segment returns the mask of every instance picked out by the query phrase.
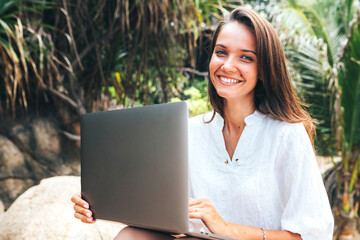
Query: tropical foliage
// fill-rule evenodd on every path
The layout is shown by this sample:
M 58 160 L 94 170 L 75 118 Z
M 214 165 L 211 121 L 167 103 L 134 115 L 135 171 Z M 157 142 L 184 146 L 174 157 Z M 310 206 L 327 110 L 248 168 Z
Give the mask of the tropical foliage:
M 341 63 L 339 71 L 339 87 L 341 90 L 341 105 L 342 109 L 341 124 L 342 122 L 341 129 L 342 142 L 341 149 L 345 182 L 344 186 L 342 186 L 345 193 L 350 195 L 349 202 L 344 201 L 344 210 L 349 213 L 356 215 L 359 208 L 360 196 L 359 186 L 360 154 L 360 14 L 358 19 L 351 24 L 350 33 L 350 37 L 348 41 L 341 57 Z
M 40 0 L 1 0 L 0 5 L 1 28 L 0 37 L 2 59 L 0 69 L 3 80 L 0 87 L 1 99 L 5 99 L 0 105 L 2 113 L 11 113 L 14 117 L 17 111 L 24 110 L 37 103 L 54 103 L 61 113 L 69 112 L 76 116 L 88 111 L 93 111 L 101 106 L 107 108 L 114 101 L 118 104 L 129 106 L 170 101 L 171 97 L 186 98 L 182 91 L 196 75 L 195 67 L 197 46 L 201 43 L 201 34 L 209 28 L 216 18 L 220 17 L 238 1 L 199 0 L 195 1 L 145 1 L 141 0 L 107 1 L 77 1 L 61 0 L 48 2 Z
M 44 4 L 41 2 L 34 0 L 21 1 L 17 0 L 0 0 L 0 55 L 1 59 L 0 64 L 1 81 L 0 88 L 0 114 L 10 110 L 15 117 L 16 104 L 26 109 L 28 105 L 28 95 L 27 90 L 30 86 L 29 84 L 32 73 L 38 78 L 39 85 L 42 86 L 43 82 L 40 75 L 43 74 L 44 66 L 39 67 L 39 63 L 43 64 L 45 45 L 44 41 L 36 32 L 33 28 L 42 28 L 40 24 L 36 24 L 38 17 L 38 13 L 50 7 L 50 4 Z M 32 13 L 35 25 L 30 24 L 24 25 L 21 15 L 26 15 Z M 37 7 L 30 7 L 34 4 Z
M 334 155 L 339 151 L 341 156 L 341 162 L 337 166 L 334 162 L 334 171 L 333 178 L 326 178 L 327 181 L 333 181 L 336 185 L 329 194 L 330 198 L 335 192 L 336 196 L 333 202 L 337 220 L 344 219 L 343 223 L 338 223 L 335 235 L 341 235 L 343 227 L 354 218 L 360 223 L 358 216 L 360 197 L 359 171 L 360 165 L 360 65 L 360 37 L 359 33 L 360 13 L 357 1 L 340 0 L 300 1 L 283 1 L 272 10 L 278 18 L 274 18 L 274 22 L 282 26 L 280 36 L 282 36 L 287 55 L 290 60 L 294 80 L 305 101 L 309 104 L 309 110 L 318 122 L 318 144 L 322 153 Z M 334 184 L 325 183 L 329 186 Z

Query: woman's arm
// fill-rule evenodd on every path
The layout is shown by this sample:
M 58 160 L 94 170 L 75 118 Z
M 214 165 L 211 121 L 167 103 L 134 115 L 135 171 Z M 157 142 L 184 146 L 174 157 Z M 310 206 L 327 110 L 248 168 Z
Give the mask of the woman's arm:
M 242 225 L 231 223 L 227 223 L 227 227 L 225 229 L 225 235 L 224 236 L 235 238 L 239 238 L 243 240 L 263 240 L 264 238 L 264 233 L 262 229 L 257 228 L 249 226 Z M 300 240 L 302 239 L 300 235 L 288 231 L 272 230 L 265 230 L 266 238 L 266 240 L 273 240 L 277 239 L 288 240 Z
M 264 240 L 264 233 L 262 229 L 249 226 L 241 225 L 233 223 L 229 223 L 222 218 L 208 199 L 189 199 L 189 214 L 190 218 L 196 218 L 201 219 L 210 231 L 215 234 L 231 238 L 246 240 Z M 266 240 L 274 240 L 278 239 L 287 240 L 302 240 L 301 235 L 287 231 L 269 230 L 265 230 L 266 234 Z

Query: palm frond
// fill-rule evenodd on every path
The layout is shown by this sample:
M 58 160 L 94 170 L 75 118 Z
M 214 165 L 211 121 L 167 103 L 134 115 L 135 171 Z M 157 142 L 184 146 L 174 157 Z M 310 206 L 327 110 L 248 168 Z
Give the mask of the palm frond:
M 360 22 L 358 21 L 353 24 L 351 28 L 351 33 L 350 38 L 348 42 L 341 60 L 341 66 L 339 74 L 339 83 L 342 90 L 341 101 L 342 102 L 344 123 L 343 125 L 344 131 L 344 141 L 348 143 L 348 151 L 353 151 L 353 147 L 354 148 L 360 149 Z
M 306 35 L 302 35 L 297 37 L 282 37 L 286 56 L 289 61 L 290 71 L 293 81 L 299 93 L 303 100 L 308 106 L 307 108 L 311 115 L 316 119 L 318 127 L 316 141 L 315 143 L 317 151 L 322 154 L 330 154 L 334 152 L 336 141 L 335 135 L 333 130 L 335 123 L 331 121 L 333 115 L 335 114 L 332 107 L 335 102 L 334 99 L 335 98 L 334 94 L 333 85 L 329 84 L 332 80 L 334 76 L 332 73 L 333 71 L 327 60 L 327 50 L 326 45 L 321 39 L 317 39 L 310 35 Z M 280 32 L 280 36 L 288 34 L 285 32 Z
M 358 210 L 359 201 L 355 198 L 359 194 L 360 150 L 360 14 L 359 9 L 356 9 L 356 1 L 348 0 L 323 0 L 307 2 L 293 0 L 284 1 L 287 7 L 283 12 L 287 12 L 289 7 L 295 14 L 297 10 L 305 14 L 296 16 L 305 16 L 309 24 L 297 24 L 289 20 L 287 31 L 293 27 L 295 34 L 302 34 L 299 40 L 294 41 L 290 40 L 285 42 L 286 53 L 289 59 L 293 78 L 306 103 L 310 104 L 309 112 L 318 119 L 317 140 L 320 134 L 321 145 L 330 147 L 331 151 L 326 153 L 334 155 L 341 150 L 341 162 L 336 170 L 337 174 L 337 208 L 346 216 L 353 216 Z M 297 47 L 299 43 L 306 43 L 302 37 L 310 35 L 323 42 L 320 53 L 316 54 L 316 42 Z
M 298 34 L 310 32 L 312 35 L 316 35 L 314 31 L 311 23 L 302 10 L 296 5 L 291 4 L 290 6 L 281 8 L 281 13 L 277 16 L 281 19 L 283 26 L 288 26 L 289 29 L 292 29 L 296 31 L 296 33 L 300 33 Z

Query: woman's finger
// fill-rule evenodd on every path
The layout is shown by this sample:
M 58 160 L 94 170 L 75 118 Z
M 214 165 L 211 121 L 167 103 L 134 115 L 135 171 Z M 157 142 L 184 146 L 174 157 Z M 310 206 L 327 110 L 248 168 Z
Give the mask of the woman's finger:
M 204 198 L 193 199 L 189 198 L 189 206 L 197 205 L 202 203 L 209 200 L 206 199 Z
M 75 218 L 79 219 L 83 222 L 88 223 L 94 223 L 95 221 L 92 217 L 88 217 L 80 213 L 76 212 L 74 214 Z
M 202 219 L 204 215 L 202 212 L 198 211 L 199 212 L 190 212 L 189 214 L 189 218 L 191 218 Z
M 209 208 L 205 207 L 202 207 L 202 204 L 197 204 L 199 205 L 196 205 L 189 207 L 189 217 L 191 218 L 195 218 L 202 219 L 207 215 L 209 214 Z
M 80 206 L 76 204 L 74 206 L 74 210 L 77 212 L 82 214 L 88 217 L 92 217 L 92 213 L 91 211 Z
M 89 208 L 89 204 L 84 200 L 81 198 L 81 194 L 80 193 L 76 193 L 78 194 L 73 195 L 71 199 L 72 202 L 87 209 Z
M 189 212 L 201 212 L 199 211 L 205 212 L 207 211 L 206 207 L 204 207 L 200 205 L 196 205 L 189 207 Z

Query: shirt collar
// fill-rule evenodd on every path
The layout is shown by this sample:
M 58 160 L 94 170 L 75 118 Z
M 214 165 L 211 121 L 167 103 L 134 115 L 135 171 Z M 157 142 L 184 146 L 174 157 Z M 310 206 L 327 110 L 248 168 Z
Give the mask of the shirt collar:
M 255 112 L 251 114 L 246 117 L 245 118 L 244 120 L 247 126 L 254 125 L 258 123 L 264 116 L 264 115 L 259 112 L 256 109 Z
M 246 125 L 249 126 L 254 125 L 260 121 L 265 116 L 262 114 L 256 110 L 255 109 L 254 113 L 250 114 L 251 115 L 246 116 L 244 120 Z M 224 126 L 224 120 L 219 113 L 216 113 L 214 120 L 212 122 L 214 123 L 214 127 L 218 130 L 222 130 Z

